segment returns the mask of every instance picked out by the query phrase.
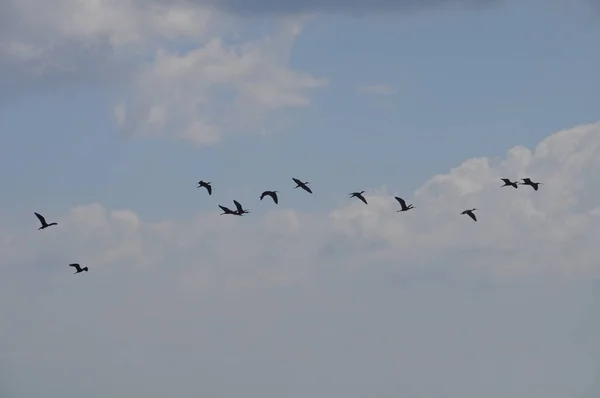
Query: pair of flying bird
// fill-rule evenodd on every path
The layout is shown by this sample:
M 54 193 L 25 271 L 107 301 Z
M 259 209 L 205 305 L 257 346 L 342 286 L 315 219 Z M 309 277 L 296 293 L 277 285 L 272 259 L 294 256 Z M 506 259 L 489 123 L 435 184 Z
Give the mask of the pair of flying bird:
M 396 196 L 397 197 L 393 197 L 400 203 L 401 209 L 396 211 L 398 212 L 402 212 L 407 211 L 414 208 L 413 204 L 409 204 L 408 206 L 405 200 L 401 198 Z M 363 190 L 364 191 L 349 193 L 350 198 L 355 197 L 362 201 L 365 204 L 369 204 L 363 195 L 366 192 Z
M 56 222 L 48 223 L 45 218 L 40 214 L 36 212 L 34 212 L 35 216 L 37 217 L 41 224 L 40 228 L 38 228 L 38 230 L 42 230 L 47 228 L 51 226 L 55 226 L 59 224 Z M 72 263 L 74 264 L 69 264 L 69 266 L 74 267 L 76 270 L 75 274 L 83 272 L 88 272 L 88 267 L 82 267 L 77 263 Z
M 537 191 L 539 187 L 539 185 L 543 185 L 543 183 L 538 182 L 534 182 L 529 178 L 523 178 L 522 180 L 523 182 L 514 181 L 514 182 L 510 181 L 510 179 L 506 178 L 501 178 L 501 179 L 504 183 L 503 187 L 507 186 L 511 186 L 516 189 L 518 188 L 518 185 L 528 185 L 532 187 L 535 191 Z

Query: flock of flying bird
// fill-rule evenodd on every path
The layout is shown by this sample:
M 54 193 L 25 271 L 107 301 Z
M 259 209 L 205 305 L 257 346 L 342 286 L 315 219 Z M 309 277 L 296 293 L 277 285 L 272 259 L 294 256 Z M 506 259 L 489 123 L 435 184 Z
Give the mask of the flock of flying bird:
M 517 189 L 519 185 L 526 185 L 531 186 L 536 192 L 542 183 L 538 182 L 534 182 L 529 178 L 523 178 L 522 182 L 512 181 L 507 178 L 500 178 L 505 183 L 501 187 L 510 186 Z M 239 216 L 250 213 L 248 209 L 244 209 L 237 200 L 232 200 L 237 210 L 233 210 L 225 206 L 219 205 L 217 206 L 224 212 L 219 215 L 235 215 Z M 41 223 L 39 230 L 42 230 L 59 224 L 56 222 L 48 223 L 44 217 L 35 211 L 35 215 Z M 404 212 L 415 208 L 412 203 L 407 205 L 406 200 L 396 196 L 395 198 L 399 203 L 401 208 L 396 212 Z M 308 186 L 309 182 L 303 182 L 296 178 L 292 178 L 296 185 L 293 189 L 300 188 L 311 194 L 313 193 L 310 187 Z M 280 191 L 272 191 L 266 190 L 260 196 L 261 201 L 267 196 L 271 197 L 274 203 L 278 205 L 279 199 L 277 193 Z M 209 195 L 212 195 L 212 187 L 211 182 L 207 182 L 200 180 L 197 184 L 197 188 L 205 188 Z M 368 203 L 363 195 L 365 192 L 364 190 L 359 192 L 353 192 L 349 194 L 350 198 L 357 198 L 367 205 Z M 477 209 L 473 209 L 463 210 L 460 214 L 469 216 L 476 223 L 477 219 L 474 213 Z M 82 267 L 77 263 L 73 263 L 68 265 L 74 267 L 76 271 L 74 275 L 83 272 L 88 272 L 88 267 Z

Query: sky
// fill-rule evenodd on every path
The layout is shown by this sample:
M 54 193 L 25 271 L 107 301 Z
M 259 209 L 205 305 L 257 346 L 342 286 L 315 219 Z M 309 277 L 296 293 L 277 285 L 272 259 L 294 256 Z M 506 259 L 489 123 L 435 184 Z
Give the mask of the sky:
M 0 397 L 13 398 L 257 397 L 558 398 L 594 398 L 600 395 L 600 271 L 598 242 L 600 238 L 600 51 L 600 4 L 595 0 L 357 0 L 353 1 L 193 0 L 8 0 L 0 3 L 0 324 Z M 235 198 L 252 212 L 242 217 L 220 216 L 217 204 L 230 206 Z M 544 183 L 537 192 L 526 186 L 500 188 L 502 178 L 527 178 Z M 59 224 L 39 232 L 34 211 Z M 258 199 L 263 190 L 279 190 L 280 204 Z M 314 195 L 295 189 L 292 176 L 310 182 Z M 415 209 L 401 214 L 394 196 L 404 197 Z M 195 188 L 200 179 L 213 182 L 213 196 Z M 72 275 L 71 262 L 90 267 L 87 273 Z M 459 212 L 476 207 L 477 223 Z M 347 194 L 363 190 L 368 206 Z

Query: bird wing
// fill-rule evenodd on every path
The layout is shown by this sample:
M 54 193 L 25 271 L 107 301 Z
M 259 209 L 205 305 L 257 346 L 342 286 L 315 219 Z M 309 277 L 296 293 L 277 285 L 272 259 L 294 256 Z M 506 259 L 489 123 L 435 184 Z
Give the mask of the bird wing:
M 241 213 L 243 210 L 242 206 L 241 205 L 238 201 L 234 200 L 233 201 L 237 209 L 237 211 Z
M 399 197 L 395 197 L 395 199 L 399 202 L 402 207 L 402 208 L 406 207 L 406 203 L 403 199 Z
M 267 194 L 268 196 L 268 192 L 267 191 L 263 192 L 260 196 L 260 200 L 264 200 L 263 199 Z
M 278 204 L 278 196 L 276 192 L 272 192 L 271 197 L 272 197 L 275 204 Z
M 42 224 L 42 225 L 46 225 L 46 221 L 44 217 L 38 213 L 36 212 L 34 212 L 35 215 Z
M 509 179 L 505 178 L 501 178 L 501 180 L 507 184 L 511 184 L 511 181 Z
M 475 215 L 472 211 L 467 212 L 467 214 L 475 221 L 477 221 L 477 219 Z
M 228 208 L 224 206 L 220 205 L 217 205 L 224 211 L 222 212 L 228 213 L 226 212 L 230 212 L 232 211 Z
M 79 264 L 75 263 L 73 264 L 69 264 L 69 266 L 73 267 L 78 271 L 82 270 L 81 269 Z
M 530 178 L 524 178 L 521 180 L 525 183 L 523 184 L 531 184 L 531 182 L 532 182 Z
M 298 185 L 303 185 L 303 184 L 299 179 L 295 178 L 293 178 L 294 182 Z
M 365 198 L 360 194 L 356 196 L 363 202 L 363 203 L 368 204 Z
M 209 195 L 212 195 L 212 186 L 211 186 L 207 184 L 205 184 L 205 186 L 207 190 Z
M 307 185 L 303 184 L 302 185 L 301 187 L 306 191 L 312 194 L 313 193 L 312 191 Z

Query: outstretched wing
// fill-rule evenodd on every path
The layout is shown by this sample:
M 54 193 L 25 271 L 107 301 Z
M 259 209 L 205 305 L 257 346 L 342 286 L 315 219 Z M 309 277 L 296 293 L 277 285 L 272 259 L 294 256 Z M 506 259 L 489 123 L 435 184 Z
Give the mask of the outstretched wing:
M 212 186 L 207 184 L 204 185 L 207 190 L 209 195 L 212 195 Z
M 232 212 L 231 211 L 230 209 L 224 206 L 220 205 L 217 206 L 221 208 L 223 212 L 228 213 Z
M 406 206 L 406 201 L 399 197 L 395 197 L 396 200 L 398 201 L 402 208 L 405 208 Z
M 301 181 L 300 180 L 296 178 L 292 178 L 294 182 L 298 185 L 303 185 Z
M 513 183 L 509 180 L 511 179 L 505 178 L 501 178 L 502 181 L 506 184 L 511 184 Z
M 69 266 L 74 267 L 77 271 L 81 271 L 80 265 L 76 263 L 72 263 L 74 264 L 69 264 Z
M 276 192 L 271 192 L 271 197 L 272 197 L 275 204 L 278 204 L 278 196 Z
M 41 223 L 42 225 L 46 225 L 46 221 L 44 217 L 38 213 L 36 212 L 34 212 L 35 215 Z
M 470 212 L 465 213 L 469 215 L 469 217 L 470 217 L 475 221 L 477 221 L 477 219 L 474 213 L 472 211 Z
M 357 196 L 363 203 L 368 204 L 365 198 L 361 195 L 357 195 Z
M 262 201 L 265 196 L 269 195 L 269 192 L 268 191 L 264 191 L 260 196 L 260 200 Z
M 307 185 L 303 184 L 302 185 L 301 187 L 306 191 L 312 194 L 313 193 L 311 189 Z
M 243 212 L 243 209 L 241 205 L 238 201 L 234 200 L 233 201 L 236 207 L 238 212 L 241 213 Z

